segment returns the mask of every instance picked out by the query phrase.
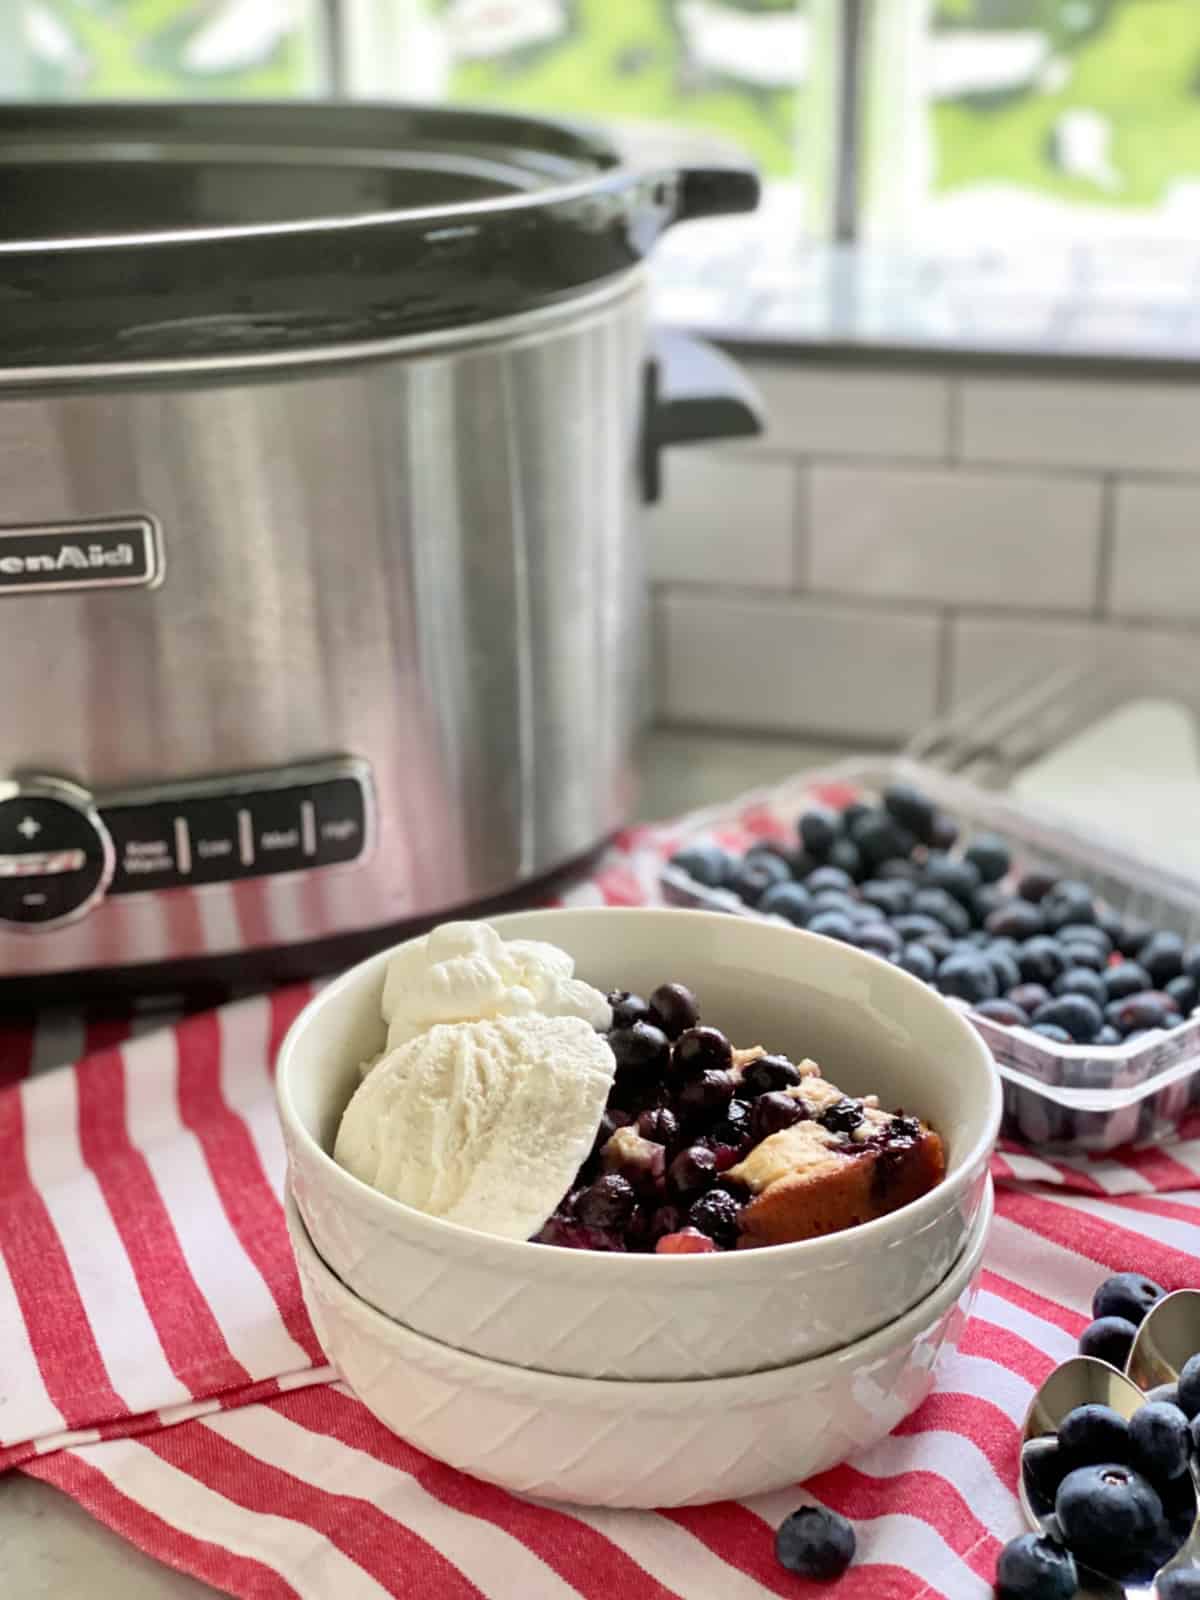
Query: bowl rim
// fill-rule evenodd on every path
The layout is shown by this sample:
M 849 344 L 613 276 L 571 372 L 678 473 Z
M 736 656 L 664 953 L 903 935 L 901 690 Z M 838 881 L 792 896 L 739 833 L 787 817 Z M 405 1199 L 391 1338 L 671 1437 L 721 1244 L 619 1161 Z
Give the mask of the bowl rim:
M 917 1339 L 920 1331 L 945 1315 L 974 1281 L 981 1269 L 995 1214 L 994 1185 L 988 1175 L 979 1209 L 960 1253 L 943 1279 L 923 1298 L 898 1317 L 861 1338 L 813 1357 L 759 1371 L 719 1377 L 659 1380 L 579 1377 L 499 1361 L 438 1341 L 384 1314 L 347 1287 L 316 1250 L 290 1187 L 284 1197 L 289 1238 L 302 1277 L 306 1272 L 318 1280 L 319 1290 L 337 1301 L 339 1315 L 352 1317 L 393 1350 L 408 1350 L 417 1359 L 457 1364 L 465 1382 L 495 1383 L 536 1392 L 541 1398 L 609 1406 L 641 1400 L 648 1404 L 669 1399 L 672 1405 L 702 1400 L 730 1405 L 772 1402 L 793 1387 L 798 1377 L 817 1382 L 846 1365 L 868 1364 Z
M 302 1038 L 322 1011 L 385 968 L 396 952 L 424 934 L 383 949 L 347 970 L 310 1000 L 289 1026 L 277 1054 L 275 1077 L 276 1105 L 284 1128 L 314 1159 L 333 1200 L 376 1212 L 381 1223 L 397 1217 L 409 1228 L 427 1230 L 433 1248 L 438 1240 L 484 1248 L 532 1270 L 561 1270 L 564 1264 L 586 1259 L 589 1274 L 657 1270 L 731 1273 L 736 1264 L 766 1257 L 777 1262 L 783 1252 L 814 1257 L 849 1239 L 866 1244 L 896 1229 L 899 1217 L 906 1238 L 946 1211 L 947 1196 L 957 1195 L 986 1161 L 998 1137 L 1003 1108 L 1002 1080 L 986 1044 L 964 1015 L 922 981 L 885 959 L 807 930 L 735 918 L 719 912 L 651 906 L 623 907 L 591 906 L 531 909 L 485 919 L 501 932 L 511 924 L 545 923 L 548 931 L 563 919 L 688 919 L 741 939 L 798 940 L 798 951 L 814 946 L 855 966 L 886 969 L 890 979 L 949 1018 L 967 1052 L 981 1065 L 985 1099 L 980 1133 L 939 1184 L 918 1199 L 882 1216 L 835 1234 L 748 1250 L 671 1255 L 576 1250 L 488 1234 L 424 1213 L 370 1187 L 338 1164 L 309 1132 L 290 1097 L 289 1067 Z M 533 931 L 516 937 L 538 937 Z

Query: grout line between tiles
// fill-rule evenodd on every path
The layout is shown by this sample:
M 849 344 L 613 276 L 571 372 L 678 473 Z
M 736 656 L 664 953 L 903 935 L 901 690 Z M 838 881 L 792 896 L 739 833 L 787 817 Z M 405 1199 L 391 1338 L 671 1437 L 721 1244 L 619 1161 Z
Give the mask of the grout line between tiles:
M 1100 620 L 1110 615 L 1112 574 L 1114 554 L 1117 486 L 1115 477 L 1109 475 L 1103 479 L 1095 581 L 1093 614 Z

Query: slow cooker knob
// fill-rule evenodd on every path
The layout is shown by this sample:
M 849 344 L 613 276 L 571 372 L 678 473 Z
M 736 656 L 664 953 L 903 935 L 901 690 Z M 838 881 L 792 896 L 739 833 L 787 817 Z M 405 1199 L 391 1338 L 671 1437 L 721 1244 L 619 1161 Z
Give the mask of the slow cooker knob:
M 102 897 L 113 873 L 114 857 L 113 843 L 88 791 L 64 780 L 48 778 L 26 778 L 0 783 L 0 926 L 45 932 L 83 915 Z

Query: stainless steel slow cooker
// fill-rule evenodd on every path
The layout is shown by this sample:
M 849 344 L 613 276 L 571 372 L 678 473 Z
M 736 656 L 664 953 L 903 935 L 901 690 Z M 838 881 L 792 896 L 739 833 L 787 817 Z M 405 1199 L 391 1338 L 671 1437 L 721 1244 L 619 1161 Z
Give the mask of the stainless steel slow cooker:
M 754 206 L 755 179 L 738 169 L 635 171 L 595 132 L 500 114 L 357 105 L 0 107 L 0 889 L 0 995 L 27 1001 L 69 975 L 71 987 L 285 977 L 347 961 L 407 925 L 525 887 L 588 853 L 625 819 L 642 666 L 640 504 L 655 495 L 663 444 L 757 428 L 756 409 L 725 358 L 680 338 L 655 342 L 647 328 L 644 259 L 659 232 L 679 220 Z

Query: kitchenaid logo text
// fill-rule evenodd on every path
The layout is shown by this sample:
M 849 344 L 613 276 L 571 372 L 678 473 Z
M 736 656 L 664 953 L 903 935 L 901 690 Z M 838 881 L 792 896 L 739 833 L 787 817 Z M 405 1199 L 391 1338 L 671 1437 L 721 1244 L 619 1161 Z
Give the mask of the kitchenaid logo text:
M 0 528 L 0 595 L 104 587 L 155 587 L 162 578 L 161 549 L 155 525 L 145 518 L 126 521 L 52 527 Z

